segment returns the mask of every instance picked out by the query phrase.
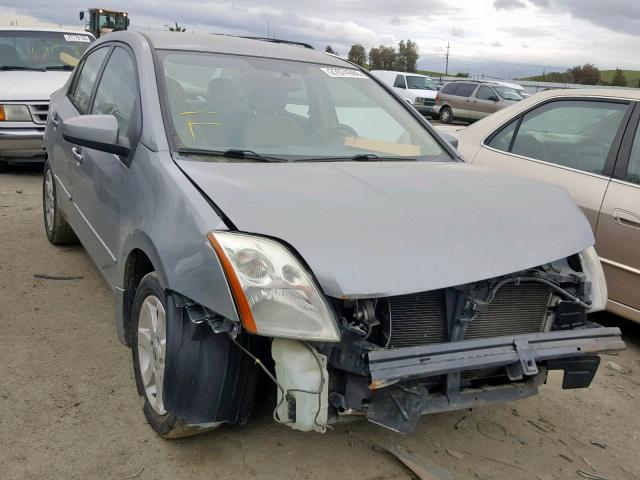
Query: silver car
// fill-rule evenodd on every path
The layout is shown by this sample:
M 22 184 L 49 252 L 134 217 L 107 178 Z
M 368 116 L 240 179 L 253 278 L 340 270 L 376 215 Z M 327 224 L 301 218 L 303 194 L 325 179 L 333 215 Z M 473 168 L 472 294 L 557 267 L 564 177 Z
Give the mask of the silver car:
M 322 431 L 332 423 L 359 416 L 399 432 L 410 432 L 423 414 L 522 398 L 535 394 L 550 370 L 564 370 L 564 388 L 588 387 L 599 364 L 598 352 L 624 348 L 618 328 L 598 328 L 586 314 L 604 307 L 607 295 L 601 265 L 592 247 L 594 239 L 587 220 L 563 189 L 467 165 L 411 106 L 363 70 L 342 59 L 297 45 L 213 35 L 114 32 L 92 45 L 65 86 L 53 95 L 45 137 L 47 160 L 44 172 L 43 199 L 46 234 L 54 245 L 80 240 L 115 294 L 116 328 L 120 341 L 132 349 L 134 375 L 149 425 L 163 437 L 177 437 L 209 429 L 225 422 L 244 423 L 261 389 L 255 388 L 262 375 L 275 385 L 274 420 L 296 429 Z

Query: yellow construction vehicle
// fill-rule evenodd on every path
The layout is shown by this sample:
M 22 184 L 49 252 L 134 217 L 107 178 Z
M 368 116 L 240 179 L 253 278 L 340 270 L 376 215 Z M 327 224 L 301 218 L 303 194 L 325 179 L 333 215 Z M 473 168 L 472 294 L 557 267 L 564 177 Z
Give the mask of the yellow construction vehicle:
M 88 10 L 79 12 L 79 16 L 80 20 L 87 20 L 86 31 L 92 33 L 96 39 L 110 32 L 115 31 L 127 30 L 130 22 L 129 17 L 127 12 L 98 8 L 89 8 Z

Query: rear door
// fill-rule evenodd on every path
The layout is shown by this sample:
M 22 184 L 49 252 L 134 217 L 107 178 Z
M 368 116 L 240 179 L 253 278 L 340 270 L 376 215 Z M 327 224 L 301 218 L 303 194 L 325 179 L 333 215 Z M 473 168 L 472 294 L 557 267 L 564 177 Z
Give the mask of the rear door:
M 594 231 L 597 225 L 599 212 L 612 175 L 620 143 L 633 107 L 630 101 L 613 99 L 561 99 L 551 100 L 535 107 L 513 119 L 484 140 L 475 158 L 474 163 L 500 168 L 522 176 L 558 185 L 568 190 L 574 200 L 584 211 Z
M 90 241 L 98 265 L 110 282 L 114 285 L 116 270 L 116 265 L 120 247 L 120 225 L 122 189 L 126 188 L 130 159 L 133 155 L 141 126 L 141 119 L 138 89 L 138 82 L 133 53 L 121 46 L 115 45 L 100 76 L 89 107 L 89 113 L 95 115 L 113 115 L 118 122 L 120 139 L 127 138 L 131 146 L 131 154 L 127 158 L 85 147 L 75 147 L 81 156 L 76 162 L 72 179 L 75 203 L 82 216 L 88 230 L 87 234 L 93 237 Z
M 640 129 L 638 125 L 640 117 L 640 106 L 634 113 L 631 122 L 623 140 L 613 177 L 606 193 L 599 218 L 596 235 L 596 248 L 604 266 L 609 292 L 610 300 L 617 303 L 615 310 L 640 322 Z M 628 312 L 631 308 L 636 312 Z
M 47 151 L 56 180 L 60 205 L 65 215 L 76 230 L 80 217 L 78 212 L 73 205 L 73 192 L 71 182 L 72 172 L 76 162 L 72 150 L 73 146 L 63 139 L 61 125 L 65 120 L 88 112 L 93 89 L 98 75 L 109 51 L 109 47 L 103 47 L 91 51 L 76 68 L 74 74 L 67 91 L 60 90 L 53 95 L 50 107 L 49 118 L 47 129 Z

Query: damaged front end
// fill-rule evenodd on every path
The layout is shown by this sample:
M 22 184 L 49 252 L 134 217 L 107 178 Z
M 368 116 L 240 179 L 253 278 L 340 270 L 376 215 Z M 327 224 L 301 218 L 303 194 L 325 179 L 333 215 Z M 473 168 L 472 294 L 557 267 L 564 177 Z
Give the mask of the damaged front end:
M 338 343 L 304 342 L 297 340 L 275 339 L 271 346 L 279 388 L 276 419 L 296 429 L 323 431 L 327 425 L 360 416 L 397 432 L 408 433 L 414 429 L 421 415 L 525 398 L 537 393 L 549 370 L 564 371 L 563 389 L 589 387 L 599 365 L 599 352 L 624 349 L 619 329 L 601 327 L 588 319 L 587 313 L 604 305 L 607 291 L 593 268 L 598 262 L 592 249 L 567 259 L 496 278 L 425 292 L 380 298 L 356 299 L 330 299 L 340 325 L 342 340 Z

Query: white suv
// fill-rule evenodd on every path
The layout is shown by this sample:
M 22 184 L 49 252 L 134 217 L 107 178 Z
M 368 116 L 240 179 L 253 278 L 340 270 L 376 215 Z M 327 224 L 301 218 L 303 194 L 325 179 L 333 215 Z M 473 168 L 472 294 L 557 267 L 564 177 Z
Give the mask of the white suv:
M 394 71 L 372 70 L 370 73 L 386 84 L 409 103 L 413 105 L 421 114 L 428 116 L 433 116 L 439 113 L 435 110 L 436 98 L 438 89 L 431 77 L 414 73 Z
M 44 162 L 43 137 L 48 112 L 50 95 L 65 83 L 78 60 L 94 39 L 91 34 L 57 29 L 2 27 L 0 31 L 0 172 L 5 171 L 9 163 L 36 162 Z

